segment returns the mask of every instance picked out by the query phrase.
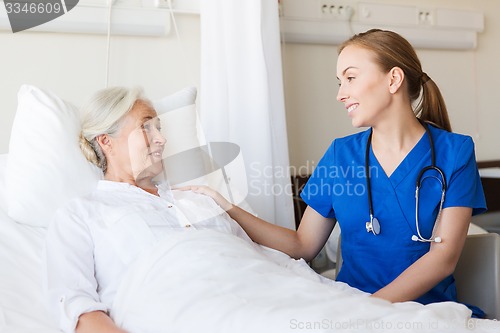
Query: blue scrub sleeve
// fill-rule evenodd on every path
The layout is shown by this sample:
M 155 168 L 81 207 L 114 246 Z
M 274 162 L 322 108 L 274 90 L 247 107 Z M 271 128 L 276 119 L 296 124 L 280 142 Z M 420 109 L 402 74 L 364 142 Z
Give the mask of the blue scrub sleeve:
M 335 142 L 334 140 L 317 165 L 308 181 L 300 194 L 301 198 L 312 208 L 325 218 L 335 218 L 335 213 L 332 206 L 332 197 L 334 182 L 334 178 L 336 166 L 334 164 L 334 150 Z
M 476 163 L 473 139 L 467 136 L 456 155 L 454 170 L 448 182 L 445 203 L 444 201 L 443 208 L 450 207 L 468 207 L 472 208 L 472 215 L 476 215 L 486 211 L 486 203 L 481 181 Z

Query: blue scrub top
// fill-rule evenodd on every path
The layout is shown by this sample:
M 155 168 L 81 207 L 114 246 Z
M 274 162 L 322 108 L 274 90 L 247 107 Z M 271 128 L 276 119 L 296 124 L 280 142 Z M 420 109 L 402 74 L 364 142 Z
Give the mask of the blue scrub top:
M 429 250 L 431 244 L 412 241 L 412 235 L 417 235 L 415 220 L 415 192 L 417 176 L 421 169 L 431 164 L 430 142 L 427 133 L 423 136 L 391 175 L 387 176 L 371 150 L 369 157 L 369 167 L 374 215 L 380 222 L 381 232 L 377 236 L 366 231 L 365 225 L 369 218 L 369 208 L 366 184 L 365 155 L 367 142 L 371 129 L 363 132 L 334 140 L 318 164 L 301 194 L 302 199 L 322 216 L 337 219 L 342 231 L 342 250 L 343 264 L 337 279 L 363 291 L 373 293 L 387 285 Z M 486 211 L 486 203 L 475 159 L 474 144 L 471 137 L 448 132 L 429 125 L 435 148 L 436 164 L 445 174 L 447 189 L 443 209 L 449 207 L 471 207 L 473 215 Z M 419 226 L 421 235 L 426 238 L 430 238 L 439 207 L 441 195 L 441 184 L 432 170 L 424 174 L 419 197 Z M 454 277 L 450 275 L 416 301 L 425 304 L 444 301 L 457 301 Z M 471 307 L 476 315 L 481 315 L 477 308 Z

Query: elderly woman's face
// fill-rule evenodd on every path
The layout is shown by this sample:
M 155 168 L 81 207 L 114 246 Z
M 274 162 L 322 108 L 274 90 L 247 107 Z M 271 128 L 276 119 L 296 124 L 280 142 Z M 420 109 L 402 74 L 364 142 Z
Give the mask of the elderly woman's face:
M 119 163 L 119 165 L 113 167 L 119 168 L 123 171 L 130 174 L 135 180 L 147 177 L 153 177 L 157 175 L 161 172 L 163 167 L 162 160 L 162 156 L 166 140 L 161 133 L 160 121 L 155 110 L 148 104 L 142 101 L 138 101 L 126 116 L 119 131 L 118 135 L 114 137 L 113 154 L 118 158 L 113 160 L 114 163 Z

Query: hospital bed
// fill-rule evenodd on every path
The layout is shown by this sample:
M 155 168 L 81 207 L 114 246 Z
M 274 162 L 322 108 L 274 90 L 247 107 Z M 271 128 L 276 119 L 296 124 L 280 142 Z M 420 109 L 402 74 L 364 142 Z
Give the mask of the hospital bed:
M 494 232 L 500 234 L 500 160 L 491 160 L 489 161 L 482 161 L 478 162 L 479 171 L 486 199 L 488 210 L 487 214 L 483 214 L 473 217 L 473 222 L 490 232 Z
M 215 232 L 192 232 L 187 240 L 183 234 L 165 243 L 136 264 L 125 277 L 117 295 L 117 309 L 113 310 L 114 318 L 122 325 L 137 333 L 172 331 L 181 332 L 257 332 L 272 333 L 301 331 L 323 332 L 346 329 L 351 331 L 380 332 L 384 327 L 402 332 L 467 332 L 470 312 L 465 306 L 453 303 L 425 306 L 412 302 L 394 304 L 373 298 L 344 284 L 334 282 L 317 274 L 302 260 L 294 260 L 277 251 L 258 247 L 258 251 L 237 237 L 231 237 Z M 80 186 L 80 192 L 88 189 L 96 179 L 96 172 L 79 156 L 76 140 L 78 129 L 73 108 L 58 97 L 32 87 L 27 87 L 19 97 L 19 104 L 12 132 L 9 154 L 0 154 L 0 333 L 59 333 L 55 321 L 45 306 L 45 299 L 42 289 L 42 253 L 44 238 L 54 208 L 76 195 L 75 188 Z M 500 329 L 500 323 L 487 320 L 472 320 L 477 332 L 490 332 Z M 158 291 L 157 284 L 167 289 Z M 149 330 L 143 327 L 151 324 L 153 328 Z M 138 324 L 140 329 L 131 329 Z

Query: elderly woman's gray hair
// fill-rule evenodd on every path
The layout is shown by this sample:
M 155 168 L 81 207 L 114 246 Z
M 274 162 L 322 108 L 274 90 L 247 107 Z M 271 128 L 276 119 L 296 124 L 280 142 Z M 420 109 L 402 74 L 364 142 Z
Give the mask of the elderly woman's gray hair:
M 133 107 L 137 100 L 144 101 L 150 103 L 144 96 L 141 88 L 112 87 L 98 91 L 91 99 L 81 110 L 81 131 L 79 140 L 80 148 L 86 159 L 106 172 L 107 166 L 106 158 L 99 144 L 96 139 L 99 135 L 106 134 L 112 136 L 117 133 L 120 128 L 121 122 L 124 117 Z

